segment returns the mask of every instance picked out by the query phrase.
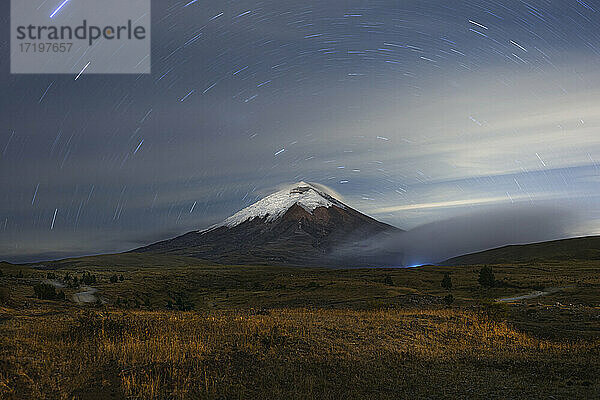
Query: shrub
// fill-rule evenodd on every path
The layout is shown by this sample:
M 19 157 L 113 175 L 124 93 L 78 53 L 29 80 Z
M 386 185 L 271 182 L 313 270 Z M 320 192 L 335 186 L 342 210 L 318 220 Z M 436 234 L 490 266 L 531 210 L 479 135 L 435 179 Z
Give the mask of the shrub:
M 320 287 L 316 282 L 312 281 L 311 281 L 307 284 L 307 288 L 310 289 L 315 289 L 319 287 Z
M 96 282 L 96 276 L 88 272 L 87 272 L 85 273 L 84 273 L 81 279 L 81 282 L 87 285 L 95 284 Z
M 451 277 L 449 273 L 445 273 L 441 283 L 442 288 L 446 289 L 447 290 L 451 290 L 452 288 L 452 282 Z
M 192 301 L 184 294 L 177 294 L 173 296 L 173 300 L 168 300 L 166 306 L 169 309 L 173 309 L 181 311 L 188 311 L 193 309 L 194 305 Z
M 112 283 L 116 283 L 118 280 L 118 276 L 115 274 L 110 277 L 110 282 Z
M 10 299 L 10 292 L 8 288 L 6 287 L 0 287 L 0 304 L 8 304 L 8 303 Z
M 48 272 L 47 275 L 47 279 L 55 279 L 56 277 L 56 275 L 52 272 Z
M 484 311 L 490 319 L 499 320 L 504 320 L 508 318 L 510 311 L 510 306 L 506 303 L 492 302 L 484 303 Z
M 368 300 L 365 304 L 364 308 L 367 310 L 376 310 L 376 311 L 380 310 L 384 310 L 390 308 L 390 305 L 384 301 L 379 299 L 371 299 L 373 300 Z
M 444 297 L 444 301 L 447 305 L 451 305 L 454 301 L 454 298 L 452 294 L 449 294 Z
M 54 286 L 49 284 L 43 283 L 39 283 L 35 285 L 34 285 L 33 289 L 35 294 L 38 299 L 51 300 L 55 299 L 57 298 L 57 294 Z
M 391 275 L 387 274 L 384 280 L 385 285 L 394 286 L 394 283 L 392 278 Z
M 484 266 L 480 271 L 478 281 L 481 286 L 488 288 L 490 288 L 494 286 L 496 281 L 495 278 L 492 268 L 488 266 Z
M 119 281 L 124 281 L 124 276 L 121 274 L 119 277 Z

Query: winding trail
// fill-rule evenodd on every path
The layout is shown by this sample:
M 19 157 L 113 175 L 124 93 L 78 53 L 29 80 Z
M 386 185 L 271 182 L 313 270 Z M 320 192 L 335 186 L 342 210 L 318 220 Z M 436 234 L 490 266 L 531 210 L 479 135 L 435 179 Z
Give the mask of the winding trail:
M 496 299 L 496 302 L 513 302 L 530 299 L 539 297 L 551 294 L 558 292 L 567 287 L 562 287 L 560 288 L 550 288 L 545 291 L 537 291 L 531 292 L 527 294 L 511 297 Z
M 47 280 L 43 282 L 46 283 L 47 283 L 53 286 L 58 289 L 61 289 L 65 287 L 65 285 L 57 280 L 53 279 L 51 280 Z
M 96 302 L 98 298 L 94 294 L 99 290 L 97 289 L 92 287 L 86 286 L 84 286 L 81 288 L 83 291 L 73 294 L 73 300 L 77 303 L 89 303 Z

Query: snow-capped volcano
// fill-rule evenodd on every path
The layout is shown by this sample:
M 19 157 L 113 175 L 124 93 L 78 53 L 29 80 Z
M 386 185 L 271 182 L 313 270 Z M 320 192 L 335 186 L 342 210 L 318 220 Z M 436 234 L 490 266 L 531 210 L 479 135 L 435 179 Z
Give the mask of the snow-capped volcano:
M 298 205 L 311 214 L 317 207 L 324 207 L 328 208 L 334 205 L 341 208 L 346 208 L 344 204 L 314 185 L 303 182 L 299 182 L 284 189 L 274 193 L 228 217 L 222 222 L 208 229 L 213 229 L 222 226 L 226 226 L 231 228 L 254 218 L 265 219 L 265 222 L 271 222 L 276 220 L 282 216 L 294 205 Z M 206 232 L 208 230 L 203 230 L 198 233 Z
M 263 264 L 345 266 L 372 265 L 377 264 L 372 254 L 361 253 L 360 244 L 366 239 L 387 235 L 400 230 L 378 221 L 355 210 L 334 197 L 332 193 L 320 185 L 303 182 L 299 182 L 276 192 L 245 208 L 222 221 L 206 229 L 191 232 L 172 239 L 160 242 L 133 251 L 190 256 L 225 264 Z

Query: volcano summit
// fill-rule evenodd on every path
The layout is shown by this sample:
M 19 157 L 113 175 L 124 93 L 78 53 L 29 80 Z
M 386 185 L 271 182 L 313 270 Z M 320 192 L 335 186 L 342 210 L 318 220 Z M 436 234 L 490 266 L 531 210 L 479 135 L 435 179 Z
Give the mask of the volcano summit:
M 300 182 L 270 195 L 232 215 L 221 222 L 203 230 L 190 232 L 175 238 L 137 249 L 132 251 L 188 256 L 225 264 L 256 264 L 328 266 L 360 266 L 394 264 L 401 262 L 401 256 L 374 254 L 366 248 L 362 248 L 360 242 L 381 236 L 382 240 L 390 234 L 401 232 L 398 228 L 378 221 L 357 211 L 338 200 L 321 185 Z

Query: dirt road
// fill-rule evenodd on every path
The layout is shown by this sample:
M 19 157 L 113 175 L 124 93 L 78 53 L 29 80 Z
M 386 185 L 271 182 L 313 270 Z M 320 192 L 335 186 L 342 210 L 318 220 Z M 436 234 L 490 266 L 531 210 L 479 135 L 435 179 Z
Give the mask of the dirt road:
M 86 286 L 80 287 L 83 291 L 73 294 L 73 300 L 77 303 L 89 303 L 96 302 L 98 298 L 94 294 L 99 290 L 97 289 L 92 287 Z
M 521 295 L 511 297 L 496 299 L 497 302 L 513 302 L 530 299 L 547 295 L 555 293 L 566 288 L 550 288 L 544 291 L 536 291 Z

